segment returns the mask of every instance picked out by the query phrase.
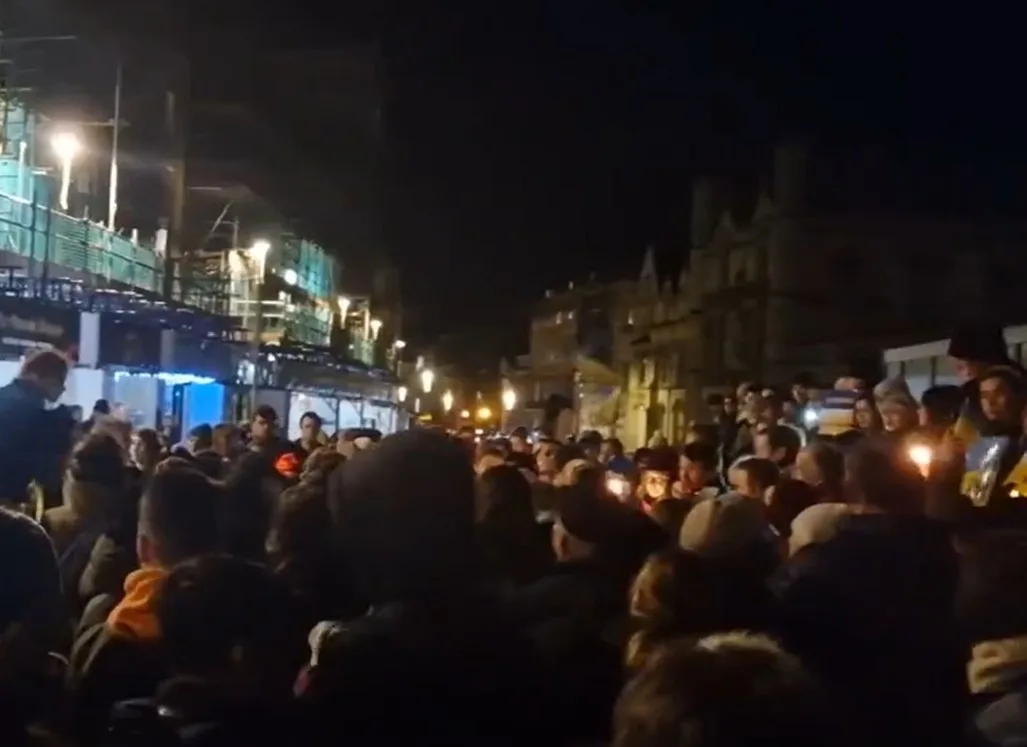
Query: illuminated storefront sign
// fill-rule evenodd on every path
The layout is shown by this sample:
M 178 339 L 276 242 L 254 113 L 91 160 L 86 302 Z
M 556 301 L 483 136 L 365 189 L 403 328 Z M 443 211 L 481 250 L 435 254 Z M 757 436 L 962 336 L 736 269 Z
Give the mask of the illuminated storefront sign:
M 35 348 L 55 348 L 63 351 L 74 358 L 77 354 L 78 332 L 78 312 L 37 302 L 18 299 L 2 299 L 0 303 L 0 355 L 7 357 L 20 357 L 28 350 Z

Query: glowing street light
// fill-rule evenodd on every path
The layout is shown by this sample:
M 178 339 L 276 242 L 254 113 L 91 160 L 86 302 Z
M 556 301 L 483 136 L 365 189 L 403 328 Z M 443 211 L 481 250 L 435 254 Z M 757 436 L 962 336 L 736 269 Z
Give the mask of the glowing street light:
M 239 251 L 232 251 L 228 253 L 228 262 L 230 271 L 234 279 L 245 277 L 246 269 L 246 260 Z
M 61 173 L 61 181 L 59 199 L 59 203 L 62 210 L 68 210 L 68 202 L 70 186 L 71 171 L 74 160 L 82 150 L 82 145 L 78 136 L 72 132 L 58 132 L 51 137 L 51 145 L 60 163 Z
M 430 369 L 425 369 L 420 372 L 420 377 L 423 391 L 426 393 L 430 393 L 432 389 L 435 379 L 435 373 Z
M 450 412 L 453 406 L 454 402 L 454 396 L 451 391 L 447 390 L 442 396 L 442 402 L 443 408 L 446 413 Z
M 406 345 L 405 341 L 401 339 L 396 339 L 392 346 L 397 350 L 401 350 L 405 349 Z
M 255 329 L 253 337 L 253 361 L 255 366 L 259 365 L 260 346 L 263 329 L 263 312 L 262 295 L 266 266 L 266 260 L 271 248 L 270 242 L 264 239 L 255 239 L 246 252 L 249 259 L 253 264 L 256 270 L 255 276 L 255 299 L 256 303 L 255 318 Z M 257 408 L 257 399 L 258 377 L 254 374 L 251 394 L 253 410 Z
M 285 270 L 283 274 L 283 278 L 286 284 L 293 286 L 298 282 L 298 275 L 296 271 L 290 268 Z
M 352 302 L 347 296 L 339 296 L 337 299 L 337 303 L 342 323 L 340 326 L 345 327 L 345 320 Z
M 466 409 L 465 409 L 460 412 L 460 417 L 463 419 L 469 419 L 471 415 L 470 411 Z
M 255 303 L 256 301 L 254 332 L 252 342 L 252 362 L 254 366 L 254 374 L 251 386 L 251 411 L 255 413 L 258 405 L 258 397 L 260 357 L 260 348 L 263 329 L 263 306 L 262 295 L 267 256 L 271 248 L 270 242 L 264 239 L 255 239 L 246 252 L 249 259 L 253 264 L 256 270 L 255 287 Z
M 258 284 L 262 284 L 265 272 L 266 259 L 271 247 L 270 242 L 262 239 L 255 240 L 247 251 L 250 260 L 255 264 L 257 271 L 257 278 Z
M 513 410 L 516 405 L 517 399 L 516 393 L 512 388 L 507 388 L 502 393 L 502 403 L 505 411 L 509 412 Z
M 406 401 L 408 394 L 408 387 L 402 385 L 397 388 L 397 398 L 400 403 L 404 403 Z
M 477 411 L 477 419 L 484 421 L 490 420 L 492 416 L 492 412 L 490 408 L 486 406 L 481 406 Z
M 371 332 L 371 338 L 373 341 L 377 341 L 383 322 L 377 318 L 371 319 L 369 324 Z

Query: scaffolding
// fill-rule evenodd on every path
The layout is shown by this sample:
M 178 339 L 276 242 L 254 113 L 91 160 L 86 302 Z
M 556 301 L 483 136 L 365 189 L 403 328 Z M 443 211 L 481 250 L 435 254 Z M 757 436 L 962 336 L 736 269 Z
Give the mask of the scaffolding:
M 281 250 L 277 260 L 278 266 L 282 272 L 291 271 L 296 273 L 296 287 L 315 299 L 331 302 L 334 296 L 338 271 L 338 262 L 328 255 L 322 247 L 312 241 L 301 238 L 289 232 L 283 232 L 281 236 Z
M 21 263 L 28 272 L 44 277 L 53 275 L 55 271 L 78 275 L 97 284 L 106 281 L 157 294 L 161 292 L 164 271 L 162 261 L 153 247 L 147 247 L 110 231 L 86 219 L 76 219 L 56 210 L 38 205 L 13 195 L 0 192 L 0 254 L 5 256 L 5 264 Z
M 177 263 L 177 271 L 173 286 L 173 298 L 184 305 L 199 309 L 215 315 L 228 317 L 232 315 L 231 277 L 224 267 L 224 253 L 196 251 L 187 254 Z
M 2 98 L 2 148 L 0 152 L 0 253 L 5 265 L 22 265 L 29 272 L 45 278 L 57 272 L 91 283 L 114 283 L 147 292 L 160 293 L 164 274 L 163 261 L 158 244 L 167 236 L 156 235 L 151 245 L 140 244 L 136 233 L 126 237 L 86 218 L 77 218 L 52 207 L 57 184 L 54 176 L 38 166 L 36 156 L 38 129 L 37 118 L 15 94 L 4 89 L 0 94 Z

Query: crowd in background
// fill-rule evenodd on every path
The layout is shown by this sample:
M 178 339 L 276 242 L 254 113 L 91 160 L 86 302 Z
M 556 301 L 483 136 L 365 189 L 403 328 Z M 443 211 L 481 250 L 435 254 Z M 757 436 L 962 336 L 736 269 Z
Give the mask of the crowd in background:
M 518 431 L 494 441 L 421 429 L 388 436 L 352 430 L 329 442 L 311 412 L 296 443 L 280 439 L 277 413 L 261 407 L 244 429 L 228 424 L 197 428 L 179 446 L 99 412 L 63 441 L 48 415 L 62 388 L 67 365 L 54 353 L 36 353 L 0 396 L 0 466 L 7 508 L 0 511 L 0 730 L 3 744 L 197 745 L 292 744 L 601 745 L 624 747 L 791 745 L 1013 745 L 1027 742 L 1027 532 L 1009 476 L 1023 455 L 1024 373 L 978 333 L 968 348 L 955 336 L 951 352 L 967 383 L 957 390 L 929 390 L 918 403 L 901 380 L 843 383 L 858 393 L 849 432 L 826 438 L 804 414 L 809 386 L 779 392 L 750 385 L 714 404 L 709 423 L 694 425 L 685 444 L 653 443 L 633 454 L 591 432 L 564 443 Z M 976 439 L 997 434 L 1009 441 L 990 499 L 973 501 L 960 494 L 964 457 Z M 60 501 L 39 490 L 40 514 L 26 497 L 28 485 L 54 479 Z M 913 447 L 927 442 L 932 451 L 927 465 L 911 457 Z

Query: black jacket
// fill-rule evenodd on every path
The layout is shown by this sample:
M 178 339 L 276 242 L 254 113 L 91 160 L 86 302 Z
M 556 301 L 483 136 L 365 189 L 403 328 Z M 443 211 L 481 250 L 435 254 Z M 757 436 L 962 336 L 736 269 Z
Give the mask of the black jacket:
M 36 481 L 43 485 L 59 482 L 60 464 L 64 454 L 63 446 L 67 439 L 61 432 L 58 420 L 45 410 L 45 396 L 41 390 L 30 382 L 16 379 L 0 389 L 0 500 L 15 503 L 25 502 L 29 482 Z

